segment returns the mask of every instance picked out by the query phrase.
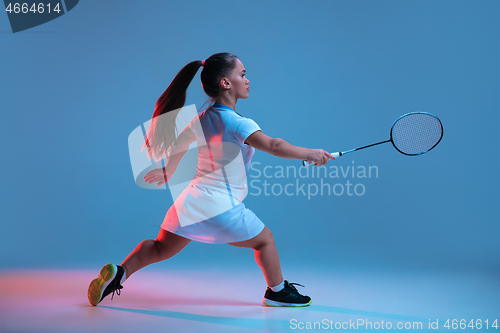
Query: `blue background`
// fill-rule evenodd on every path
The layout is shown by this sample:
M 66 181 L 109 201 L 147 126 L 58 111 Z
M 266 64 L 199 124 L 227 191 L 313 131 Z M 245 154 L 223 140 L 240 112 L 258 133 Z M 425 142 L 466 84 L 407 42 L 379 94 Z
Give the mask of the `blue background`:
M 6 13 L 0 16 L 0 100 L 2 149 L 0 183 L 0 268 L 96 268 L 109 261 L 119 264 L 142 239 L 155 237 L 172 200 L 168 191 L 143 190 L 134 184 L 127 143 L 129 133 L 151 117 L 155 103 L 179 70 L 190 61 L 204 59 L 217 52 L 230 52 L 239 56 L 247 70 L 251 89 L 249 99 L 237 102 L 237 112 L 256 121 L 266 134 L 300 146 L 330 150 L 345 150 L 387 139 L 394 119 L 407 112 L 424 111 L 439 115 L 444 125 L 444 140 L 430 153 L 417 157 L 405 157 L 388 144 L 344 156 L 328 166 L 378 166 L 378 178 L 349 180 L 365 184 L 365 195 L 282 196 L 249 195 L 245 202 L 273 232 L 284 270 L 292 265 L 435 269 L 498 272 L 500 259 L 498 191 L 499 91 L 499 1 L 216 1 L 117 1 L 81 1 L 71 12 L 36 28 L 12 34 Z M 226 262 L 232 264 L 253 262 L 252 250 L 191 242 L 180 254 L 168 261 L 173 265 L 209 265 Z M 258 168 L 301 165 L 299 160 L 282 160 L 258 151 L 252 161 L 261 163 Z M 194 104 L 199 108 L 208 99 L 202 90 L 198 74 L 189 88 L 186 105 Z M 294 180 L 272 178 L 267 181 L 284 185 Z M 326 179 L 330 184 L 345 183 L 345 179 Z

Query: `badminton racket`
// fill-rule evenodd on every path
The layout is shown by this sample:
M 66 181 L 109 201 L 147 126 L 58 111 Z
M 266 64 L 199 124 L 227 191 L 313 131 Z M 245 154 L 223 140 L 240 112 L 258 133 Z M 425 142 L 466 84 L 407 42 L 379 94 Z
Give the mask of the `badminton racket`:
M 345 151 L 331 153 L 336 159 L 345 154 L 386 143 L 391 142 L 398 152 L 408 156 L 415 156 L 423 154 L 433 149 L 441 140 L 443 136 L 443 127 L 441 122 L 437 116 L 424 112 L 411 112 L 399 117 L 394 123 L 391 128 L 389 140 L 383 141 L 354 149 Z M 303 160 L 303 165 L 313 164 L 314 162 L 307 163 L 307 160 Z

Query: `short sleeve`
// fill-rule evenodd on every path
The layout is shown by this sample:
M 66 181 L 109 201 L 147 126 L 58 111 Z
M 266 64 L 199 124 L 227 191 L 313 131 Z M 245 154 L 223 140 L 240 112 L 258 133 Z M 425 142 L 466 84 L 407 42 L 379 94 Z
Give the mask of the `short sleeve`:
M 241 117 L 239 121 L 240 124 L 238 126 L 234 134 L 237 141 L 242 143 L 252 134 L 257 131 L 261 129 L 256 122 L 251 119 Z

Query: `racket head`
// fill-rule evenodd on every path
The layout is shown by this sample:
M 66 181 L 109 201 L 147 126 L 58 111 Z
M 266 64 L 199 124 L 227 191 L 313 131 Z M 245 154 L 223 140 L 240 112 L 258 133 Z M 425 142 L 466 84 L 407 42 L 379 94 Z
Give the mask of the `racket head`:
M 396 120 L 391 128 L 390 137 L 393 146 L 401 153 L 408 156 L 415 156 L 423 154 L 433 149 L 441 140 L 443 136 L 443 127 L 439 118 L 432 114 L 425 112 L 412 112 L 403 115 Z

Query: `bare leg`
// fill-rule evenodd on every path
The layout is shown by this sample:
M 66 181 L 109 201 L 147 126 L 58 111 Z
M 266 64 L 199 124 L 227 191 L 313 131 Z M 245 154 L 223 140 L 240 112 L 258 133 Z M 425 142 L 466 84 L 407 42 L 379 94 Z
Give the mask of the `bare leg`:
M 261 233 L 255 237 L 249 240 L 238 242 L 228 243 L 229 245 L 254 249 L 256 262 L 260 267 L 265 277 L 267 283 L 270 288 L 279 285 L 283 280 L 279 258 L 272 233 L 266 226 Z
M 121 264 L 125 269 L 127 279 L 136 271 L 150 264 L 171 258 L 172 257 L 183 249 L 191 240 L 180 236 L 161 228 L 156 240 L 151 239 L 142 241 L 129 255 Z

